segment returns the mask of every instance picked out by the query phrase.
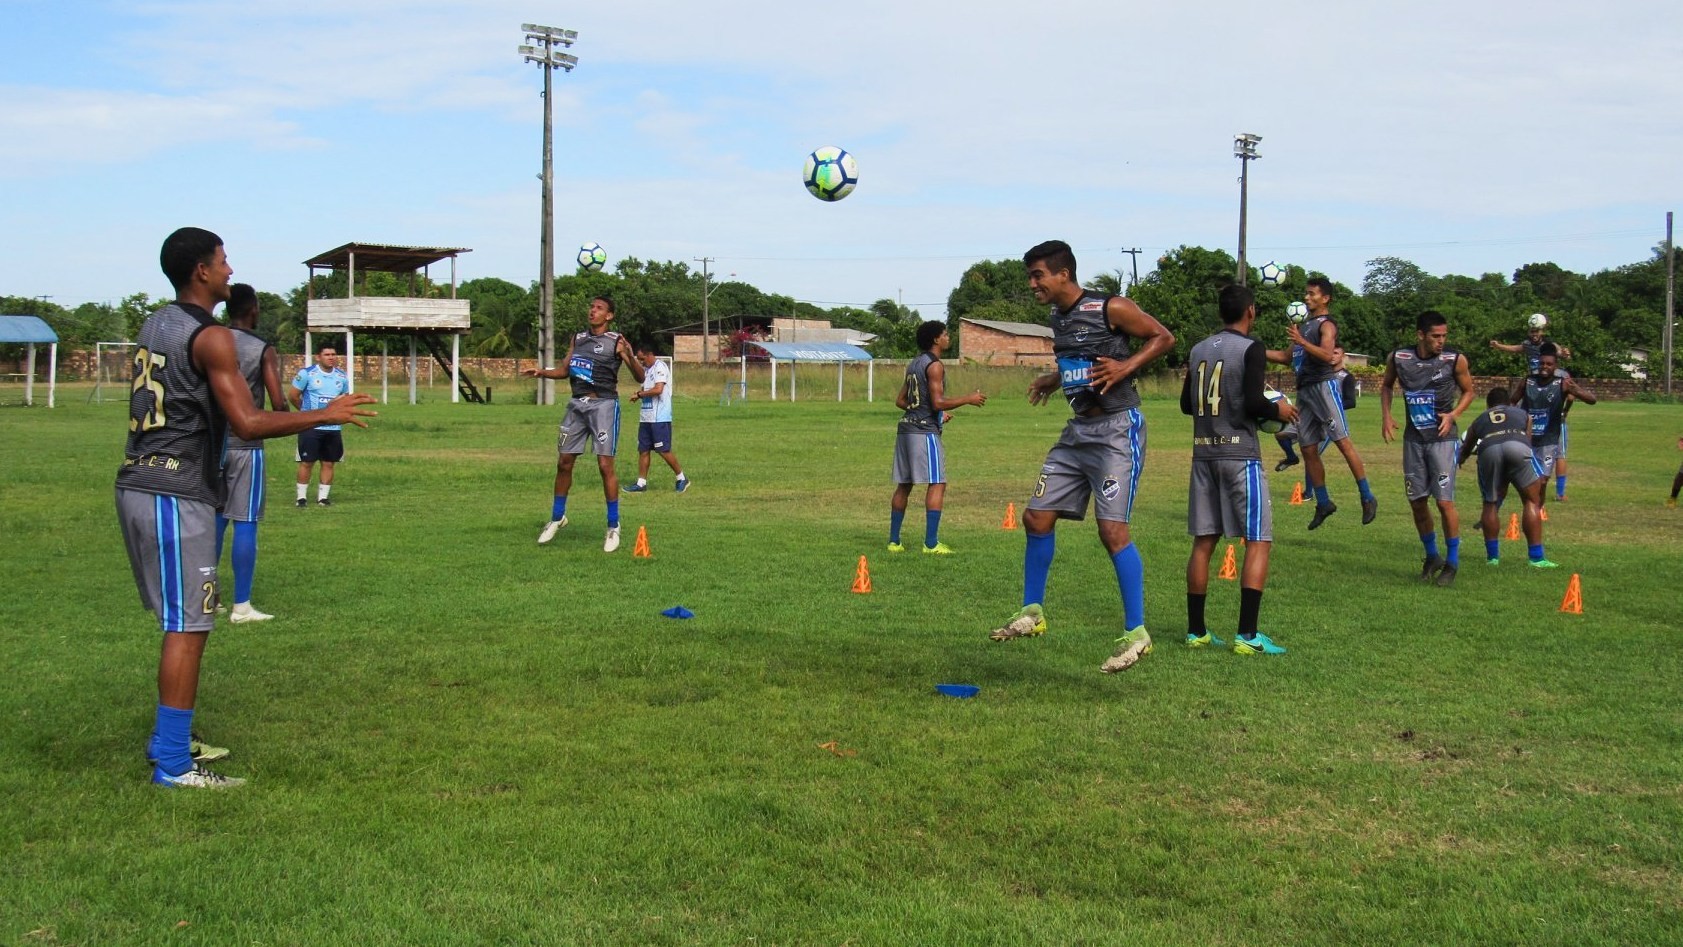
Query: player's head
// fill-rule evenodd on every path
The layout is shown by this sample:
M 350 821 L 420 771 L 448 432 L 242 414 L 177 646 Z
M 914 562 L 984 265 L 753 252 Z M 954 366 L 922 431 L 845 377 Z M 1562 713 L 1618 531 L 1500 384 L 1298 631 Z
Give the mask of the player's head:
M 947 326 L 943 321 L 933 320 L 923 322 L 916 331 L 916 341 L 919 352 L 931 351 L 942 337 L 947 336 Z
M 634 350 L 637 359 L 645 368 L 650 367 L 656 362 L 659 354 L 656 346 L 653 342 L 645 341 L 637 344 Z
M 1312 313 L 1320 313 L 1329 305 L 1334 296 L 1334 290 L 1332 282 L 1324 276 L 1315 276 L 1309 278 L 1306 283 L 1304 301 Z
M 1224 326 L 1234 326 L 1244 321 L 1249 316 L 1254 318 L 1254 294 L 1248 286 L 1236 284 L 1225 285 L 1219 292 L 1218 299 L 1219 312 Z
M 337 367 L 338 359 L 336 346 L 330 343 L 325 343 L 317 347 L 316 358 L 317 365 L 323 369 L 330 371 Z
M 1538 349 L 1538 375 L 1545 379 L 1553 379 L 1558 363 L 1558 347 L 1552 342 L 1544 341 Z
M 1434 310 L 1426 310 L 1417 317 L 1417 348 L 1422 355 L 1432 356 L 1440 354 L 1444 349 L 1447 338 L 1447 320 L 1441 313 Z
M 1486 402 L 1487 408 L 1491 408 L 1511 404 L 1511 398 L 1508 389 L 1502 386 L 1498 386 L 1491 389 L 1487 394 Z
M 231 324 L 237 324 L 246 328 L 255 327 L 259 313 L 259 305 L 255 289 L 248 284 L 236 283 L 230 287 L 225 313 L 227 321 Z
M 232 269 L 228 266 L 221 238 L 210 231 L 194 227 L 184 227 L 170 234 L 163 243 L 160 253 L 160 266 L 179 295 L 199 282 L 215 301 L 227 300 Z
M 1076 258 L 1068 244 L 1059 240 L 1050 240 L 1037 245 L 1024 254 L 1023 261 L 1028 271 L 1030 287 L 1038 301 L 1045 303 L 1068 294 L 1071 287 L 1078 287 Z
M 604 295 L 594 296 L 589 307 L 588 324 L 592 331 L 599 332 L 615 317 L 615 305 L 611 297 Z

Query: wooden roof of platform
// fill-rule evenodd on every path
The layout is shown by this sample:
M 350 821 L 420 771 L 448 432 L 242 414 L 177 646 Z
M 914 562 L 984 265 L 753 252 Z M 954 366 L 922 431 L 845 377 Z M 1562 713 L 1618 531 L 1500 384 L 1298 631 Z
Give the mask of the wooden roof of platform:
M 402 273 L 411 272 L 434 263 L 471 251 L 467 248 L 410 246 L 351 242 L 302 262 L 307 266 L 349 269 L 353 252 L 358 271 Z

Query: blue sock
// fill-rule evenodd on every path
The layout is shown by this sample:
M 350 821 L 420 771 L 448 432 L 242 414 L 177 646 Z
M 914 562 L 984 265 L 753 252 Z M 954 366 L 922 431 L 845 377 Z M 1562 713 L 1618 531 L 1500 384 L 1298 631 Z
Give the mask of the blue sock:
M 1528 545 L 1528 556 L 1532 561 L 1536 561 L 1544 559 L 1544 546 L 1541 544 Z
M 1325 485 L 1323 485 L 1313 487 L 1313 492 L 1318 506 L 1326 506 L 1331 504 L 1329 493 Z
M 193 763 L 189 745 L 193 710 L 174 708 L 159 704 L 156 711 L 155 729 L 148 745 L 148 758 L 156 761 L 157 768 L 172 776 L 178 776 L 192 769 Z
M 257 522 L 234 522 L 234 539 L 232 549 L 232 562 L 235 579 L 234 603 L 248 603 L 251 598 L 255 566 L 258 551 L 257 534 Z
M 1458 567 L 1460 540 L 1458 536 L 1446 539 L 1446 558 L 1448 565 Z
M 1499 550 L 1500 540 L 1486 540 L 1485 544 L 1487 559 L 1499 559 Z
M 1439 557 L 1439 553 L 1437 545 L 1435 532 L 1430 532 L 1425 534 L 1420 535 L 1420 540 L 1424 548 L 1425 553 L 1428 558 L 1434 559 Z
M 1374 500 L 1374 496 L 1371 491 L 1367 478 L 1362 478 L 1357 481 L 1358 489 L 1363 502 L 1368 502 Z
M 1556 492 L 1557 498 L 1563 498 L 1566 493 L 1566 487 L 1567 479 L 1566 475 L 1559 475 L 1556 479 Z
M 902 523 L 906 512 L 902 509 L 891 509 L 891 516 L 889 540 L 890 544 L 899 544 L 901 540 L 901 535 Z
M 224 534 L 229 520 L 219 513 L 216 518 L 216 561 L 220 563 L 224 547 Z
M 609 528 L 618 528 L 620 520 L 618 500 L 606 502 L 607 518 L 607 524 Z
M 1026 543 L 1024 565 L 1024 582 L 1023 605 L 1040 604 L 1044 602 L 1049 573 L 1055 550 L 1055 532 L 1037 534 L 1025 531 Z
M 1123 600 L 1125 631 L 1144 626 L 1144 589 L 1143 560 L 1135 544 L 1131 543 L 1111 556 Z
M 551 521 L 558 521 L 564 517 L 567 503 L 567 495 L 558 495 L 553 498 L 552 508 Z
M 941 516 L 941 510 L 926 510 L 925 548 L 935 547 L 938 541 L 938 533 Z

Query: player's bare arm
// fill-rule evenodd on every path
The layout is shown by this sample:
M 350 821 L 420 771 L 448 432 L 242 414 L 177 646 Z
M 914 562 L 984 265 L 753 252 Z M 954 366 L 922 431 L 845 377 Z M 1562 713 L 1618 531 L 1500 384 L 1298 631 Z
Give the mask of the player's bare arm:
M 944 386 L 944 365 L 937 360 L 928 367 L 927 374 L 931 407 L 944 412 L 968 405 L 979 406 L 985 404 L 986 396 L 979 390 L 962 398 L 950 399 L 946 397 Z
M 632 393 L 628 396 L 628 400 L 633 401 L 637 401 L 644 398 L 659 397 L 665 388 L 665 382 L 658 382 L 651 387 L 644 389 L 640 389 Z
M 1382 423 L 1382 438 L 1387 444 L 1395 439 L 1396 427 L 1392 414 L 1392 405 L 1397 375 L 1393 353 L 1387 360 L 1384 374 L 1381 383 L 1380 396 Z
M 273 346 L 265 348 L 261 358 L 263 379 L 271 411 L 289 411 L 289 401 L 284 395 L 279 373 L 279 361 Z
M 1127 359 L 1119 360 L 1103 357 L 1097 358 L 1089 373 L 1089 378 L 1099 393 L 1103 394 L 1116 384 L 1134 375 L 1145 365 L 1161 357 L 1173 348 L 1175 340 L 1174 334 L 1128 297 L 1110 297 L 1106 307 L 1107 321 L 1111 327 L 1139 341 L 1137 349 Z
M 1056 371 L 1036 377 L 1029 385 L 1027 391 L 1030 405 L 1040 405 L 1048 402 L 1053 392 L 1057 391 L 1060 386 L 1060 376 Z
M 620 336 L 616 344 L 616 353 L 631 371 L 635 380 L 640 384 L 645 380 L 646 374 L 641 361 L 636 358 L 632 347 L 624 336 Z
M 1306 353 L 1320 361 L 1332 366 L 1338 358 L 1338 353 L 1342 351 L 1338 344 L 1338 331 L 1337 324 L 1331 321 L 1327 321 L 1322 324 L 1321 335 L 1322 342 L 1318 345 L 1308 342 L 1297 325 L 1288 325 L 1287 330 L 1288 336 L 1294 344 L 1302 347 Z
M 1500 342 L 1492 338 L 1489 343 L 1491 348 L 1511 354 L 1516 354 L 1523 351 L 1523 346 L 1519 344 L 1509 344 Z
M 1572 378 L 1566 378 L 1563 386 L 1565 393 L 1569 396 L 1585 403 L 1593 405 L 1597 403 L 1597 399 L 1593 392 L 1581 387 Z
M 195 364 L 208 380 L 213 394 L 235 433 L 246 440 L 258 440 L 298 433 L 320 425 L 351 423 L 366 428 L 362 418 L 376 416 L 376 412 L 360 409 L 361 405 L 375 403 L 373 395 L 361 393 L 341 395 L 320 410 L 289 413 L 257 410 L 239 367 L 232 332 L 225 327 L 213 326 L 198 333 L 194 340 L 192 351 Z
M 1465 411 L 1474 399 L 1473 383 L 1467 358 L 1463 355 L 1458 355 L 1454 374 L 1456 382 L 1460 390 L 1460 397 L 1452 412 L 1440 415 L 1438 437 L 1447 437 L 1458 419 Z

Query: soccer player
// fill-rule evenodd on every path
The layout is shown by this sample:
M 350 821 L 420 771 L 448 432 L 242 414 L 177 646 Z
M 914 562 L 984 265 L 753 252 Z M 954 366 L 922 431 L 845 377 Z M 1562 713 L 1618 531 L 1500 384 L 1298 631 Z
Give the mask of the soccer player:
M 1328 312 L 1333 292 L 1332 282 L 1323 277 L 1309 278 L 1304 298 L 1310 316 L 1300 325 L 1288 325 L 1287 332 L 1293 344 L 1289 351 L 1268 350 L 1269 361 L 1291 365 L 1296 374 L 1299 442 L 1317 507 L 1307 529 L 1315 530 L 1338 509 L 1329 496 L 1320 444 L 1329 439 L 1343 455 L 1355 479 L 1361 499 L 1363 525 L 1373 522 L 1378 505 L 1365 476 L 1365 465 L 1351 440 L 1342 398 L 1337 325 Z
M 317 504 L 323 507 L 331 507 L 330 493 L 337 463 L 343 460 L 344 451 L 340 424 L 322 424 L 299 434 L 297 442 L 297 457 L 296 506 L 301 509 L 307 507 L 307 494 L 313 468 L 319 460 L 321 469 L 317 492 Z M 349 378 L 339 367 L 336 349 L 329 343 L 318 347 L 315 364 L 301 368 L 292 381 L 289 396 L 294 407 L 304 411 L 317 410 L 350 390 Z
M 1059 518 L 1084 519 L 1089 500 L 1093 501 L 1099 536 L 1111 559 L 1121 593 L 1125 631 L 1114 654 L 1100 668 L 1108 674 L 1125 670 L 1149 653 L 1152 641 L 1145 628 L 1143 561 L 1129 534 L 1129 521 L 1144 462 L 1146 424 L 1133 378 L 1141 369 L 1173 348 L 1174 334 L 1130 299 L 1085 290 L 1078 281 L 1075 256 L 1066 242 L 1049 240 L 1030 249 L 1023 258 L 1036 300 L 1049 304 L 1057 370 L 1034 379 L 1027 392 L 1031 405 L 1044 404 L 1060 386 L 1074 414 L 1047 455 L 1023 518 L 1025 538 L 1023 609 L 989 636 L 998 641 L 1041 634 L 1048 628 L 1042 607 L 1055 548 L 1055 526 Z M 1141 341 L 1137 350 L 1130 345 L 1129 336 Z
M 1542 346 L 1545 342 L 1554 342 L 1558 361 L 1570 360 L 1572 352 L 1564 345 L 1546 337 L 1545 332 L 1549 321 L 1544 313 L 1535 313 L 1528 317 L 1526 338 L 1517 344 L 1508 344 L 1492 339 L 1489 344 L 1494 349 L 1510 353 L 1521 353 L 1525 356 L 1527 375 L 1535 375 L 1539 372 Z M 1561 411 L 1561 428 L 1555 455 L 1554 475 L 1557 501 L 1566 501 L 1568 427 L 1565 416 L 1570 412 L 1571 402 L 1569 397 Z M 1561 367 L 1560 374 L 1569 374 Z
M 643 343 L 635 347 L 635 359 L 645 370 L 644 385 L 629 398 L 640 402 L 638 437 L 638 477 L 636 483 L 624 489 L 628 492 L 642 492 L 646 490 L 652 453 L 658 453 L 675 474 L 675 491 L 683 494 L 691 485 L 672 449 L 672 387 L 670 366 L 658 358 L 652 343 Z
M 1570 399 L 1593 405 L 1597 400 L 1593 392 L 1580 386 L 1566 373 L 1558 370 L 1558 350 L 1554 343 L 1546 341 L 1540 347 L 1538 371 L 1526 378 L 1519 395 L 1518 406 L 1528 412 L 1532 424 L 1531 431 L 1532 446 L 1546 478 L 1552 475 L 1561 443 L 1564 413 Z M 1547 490 L 1542 490 L 1545 501 Z
M 1188 508 L 1188 533 L 1194 538 L 1186 573 L 1188 621 L 1186 642 L 1191 648 L 1223 644 L 1206 629 L 1205 608 L 1211 556 L 1221 536 L 1242 536 L 1245 548 L 1237 635 L 1232 646 L 1237 654 L 1282 655 L 1286 650 L 1257 629 L 1271 548 L 1272 504 L 1262 463 L 1256 424 L 1258 418 L 1292 422 L 1299 412 L 1287 401 L 1271 402 L 1264 396 L 1265 346 L 1248 334 L 1257 316 L 1253 294 L 1246 286 L 1228 285 L 1220 291 L 1219 310 L 1225 329 L 1197 343 L 1189 354 L 1180 410 L 1193 418 L 1193 443 Z
M 591 444 L 602 479 L 607 511 L 607 527 L 602 550 L 611 553 L 620 546 L 618 498 L 619 487 L 614 465 L 619 429 L 619 406 L 617 398 L 617 379 L 621 364 L 628 366 L 639 385 L 645 381 L 645 371 L 625 337 L 607 328 L 616 315 L 612 298 L 604 295 L 592 299 L 587 318 L 587 330 L 575 333 L 567 365 L 563 368 L 523 370 L 524 376 L 569 379 L 572 394 L 558 431 L 558 460 L 551 517 L 538 536 L 538 544 L 547 544 L 567 522 L 565 511 L 576 459 Z
M 898 425 L 892 473 L 896 488 L 892 496 L 888 552 L 902 553 L 901 529 L 913 484 L 926 484 L 925 504 L 926 516 L 923 553 L 948 556 L 953 551 L 938 539 L 946 479 L 942 433 L 945 413 L 965 405 L 984 406 L 987 397 L 979 389 L 961 398 L 948 398 L 945 388 L 944 365 L 940 357 L 951 344 L 947 330 L 942 321 L 925 321 L 918 327 L 916 338 L 920 354 L 908 364 L 903 385 L 894 404 L 905 413 Z
M 1417 318 L 1417 341 L 1414 347 L 1398 349 L 1389 356 L 1381 385 L 1382 436 L 1387 444 L 1395 440 L 1396 426 L 1391 410 L 1394 388 L 1401 386 L 1407 416 L 1403 434 L 1403 467 L 1405 491 L 1425 554 L 1420 580 L 1447 587 L 1453 583 L 1459 568 L 1459 522 L 1454 500 L 1456 472 L 1457 420 L 1475 397 L 1468 361 L 1462 353 L 1446 347 L 1448 330 L 1445 316 L 1435 311 L 1425 311 Z M 1435 499 L 1446 541 L 1445 555 L 1440 557 L 1427 498 Z
M 1546 481 L 1531 446 L 1530 419 L 1526 412 L 1510 406 L 1510 394 L 1505 388 L 1495 388 L 1487 396 L 1487 410 L 1471 424 L 1459 449 L 1457 464 L 1462 464 L 1476 451 L 1478 455 L 1478 479 L 1483 506 L 1480 522 L 1486 549 L 1487 565 L 1499 565 L 1498 510 L 1510 484 L 1519 492 L 1523 503 L 1522 524 L 1528 547 L 1528 563 L 1535 568 L 1557 568 L 1556 564 L 1546 559 L 1542 536 L 1541 503 Z
M 1680 491 L 1683 491 L 1683 464 L 1680 464 L 1678 472 L 1675 476 L 1670 495 L 1667 501 L 1667 506 L 1673 508 L 1677 508 Z M 1678 439 L 1678 448 L 1683 451 L 1683 436 Z
M 235 578 L 235 596 L 229 619 L 233 623 L 265 621 L 274 617 L 253 608 L 251 598 L 258 551 L 257 530 L 266 506 L 266 470 L 264 441 L 245 439 L 229 429 L 222 466 L 225 502 L 216 524 L 217 560 L 219 564 L 227 525 L 231 520 L 234 536 L 231 559 Z M 255 289 L 246 283 L 233 284 L 225 307 L 226 321 L 234 338 L 238 367 L 257 409 L 287 410 L 288 403 L 282 392 L 277 356 L 274 347 L 254 332 L 260 309 Z
M 154 783 L 175 787 L 219 789 L 243 785 L 243 779 L 222 776 L 194 761 L 192 727 L 202 656 L 214 622 L 218 582 L 214 530 L 223 487 L 218 464 L 228 428 L 247 441 L 289 435 L 322 423 L 364 423 L 374 412 L 360 408 L 374 399 L 365 395 L 344 395 L 317 411 L 289 414 L 258 410 L 242 373 L 233 332 L 212 319 L 211 309 L 229 299 L 231 270 L 220 237 L 200 228 L 181 228 L 163 241 L 160 264 L 175 289 L 176 299 L 148 317 L 139 331 L 134 359 L 124 463 L 116 475 L 115 499 L 118 517 L 142 605 L 154 612 L 164 633 L 159 662 L 155 726 L 146 748 Z

